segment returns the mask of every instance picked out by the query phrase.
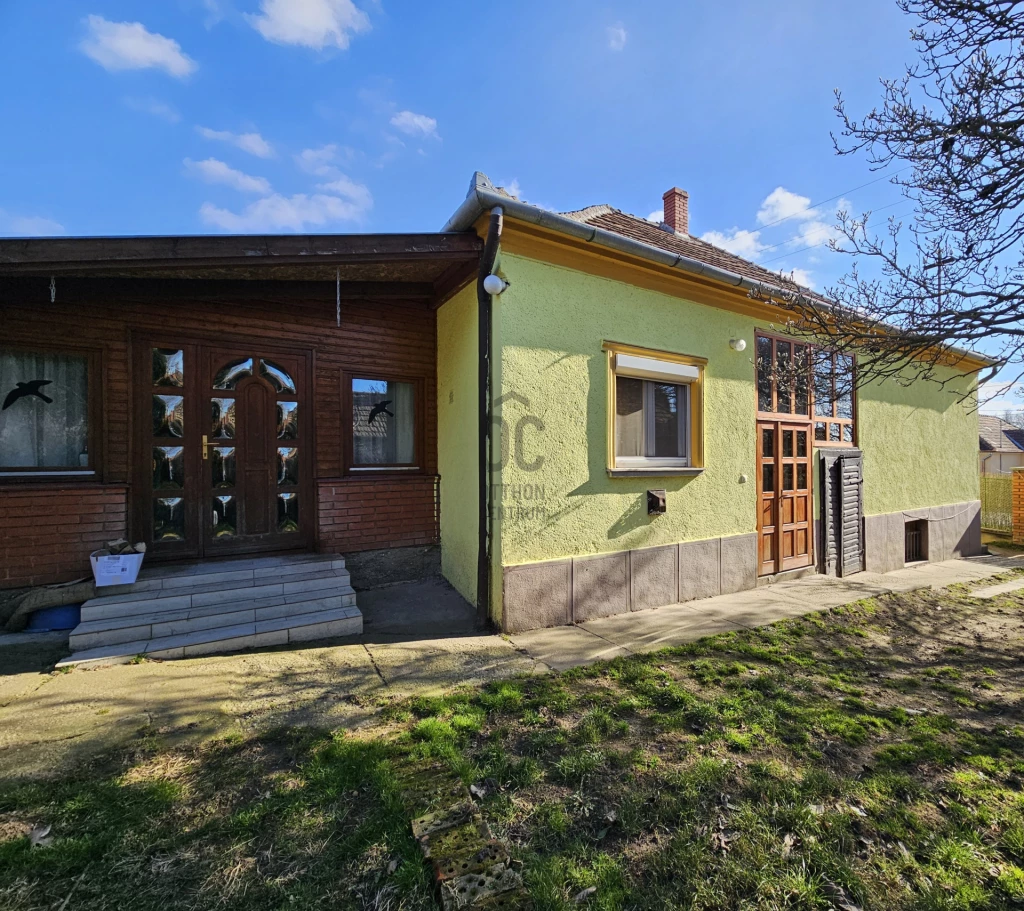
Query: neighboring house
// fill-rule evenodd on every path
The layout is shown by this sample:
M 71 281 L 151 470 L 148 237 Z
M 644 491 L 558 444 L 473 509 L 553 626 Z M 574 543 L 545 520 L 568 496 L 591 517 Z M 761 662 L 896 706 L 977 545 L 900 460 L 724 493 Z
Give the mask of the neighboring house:
M 980 475 L 1009 475 L 1011 469 L 1024 466 L 1024 430 L 998 417 L 986 415 L 980 415 L 978 420 L 979 424 Z
M 853 366 L 830 354 L 812 377 L 810 348 L 785 336 L 785 314 L 750 297 L 751 288 L 778 283 L 778 276 L 688 235 L 686 193 L 669 191 L 661 227 L 600 205 L 562 216 L 509 197 L 477 174 L 467 199 L 440 233 L 420 235 L 49 239 L 0 240 L 0 394 L 22 390 L 0 417 L 0 587 L 56 582 L 86 575 L 88 553 L 113 536 L 147 540 L 149 562 L 311 550 L 343 552 L 381 581 L 427 571 L 439 545 L 443 574 L 479 611 L 507 631 L 559 624 L 747 588 L 785 572 L 891 570 L 914 558 L 938 559 L 981 551 L 974 394 L 981 356 L 958 352 L 941 371 L 968 401 L 933 383 L 875 385 L 845 396 L 832 381 Z M 492 271 L 509 283 L 500 295 L 482 290 Z

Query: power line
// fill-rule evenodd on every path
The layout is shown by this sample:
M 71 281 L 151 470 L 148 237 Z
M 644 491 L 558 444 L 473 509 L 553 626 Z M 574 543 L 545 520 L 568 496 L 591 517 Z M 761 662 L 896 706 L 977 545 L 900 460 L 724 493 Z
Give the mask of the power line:
M 829 242 L 827 238 L 826 240 L 787 252 L 767 260 L 761 261 L 757 264 L 764 266 L 775 261 L 799 254 L 823 245 Z M 904 199 L 897 202 L 872 211 L 881 211 L 904 202 Z M 897 217 L 914 211 L 912 207 L 900 213 L 895 213 L 893 217 Z M 787 243 L 791 241 L 786 241 L 782 243 Z M 764 248 L 768 250 L 773 248 Z
M 870 210 L 871 215 L 876 212 L 883 211 L 894 206 L 899 205 L 907 201 L 904 199 L 900 199 L 892 203 Z M 793 242 L 794 238 L 790 238 L 775 244 L 763 247 L 759 252 L 765 252 Z M 816 244 L 813 246 L 817 246 L 821 244 Z
M 808 210 L 824 204 L 841 198 L 849 194 L 881 181 L 892 177 L 914 166 L 912 165 L 908 165 L 888 174 L 884 174 L 872 180 L 853 188 L 841 192 L 827 199 L 816 202 L 808 206 Z M 800 215 L 802 213 L 796 212 L 768 224 L 761 226 L 761 230 L 769 228 Z

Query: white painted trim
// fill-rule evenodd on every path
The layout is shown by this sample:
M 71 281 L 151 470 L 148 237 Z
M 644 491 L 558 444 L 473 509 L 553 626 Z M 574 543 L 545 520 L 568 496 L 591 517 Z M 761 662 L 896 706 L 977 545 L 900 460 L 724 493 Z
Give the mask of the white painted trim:
M 697 381 L 700 376 L 700 368 L 696 366 L 620 353 L 616 353 L 614 369 L 617 375 L 659 380 L 665 380 L 675 383 L 687 383 Z

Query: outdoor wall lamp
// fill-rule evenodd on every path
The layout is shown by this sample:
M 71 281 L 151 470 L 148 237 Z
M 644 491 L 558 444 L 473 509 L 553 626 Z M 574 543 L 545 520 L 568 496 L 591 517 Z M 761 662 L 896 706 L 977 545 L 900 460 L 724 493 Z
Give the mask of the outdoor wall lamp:
M 510 284 L 495 274 L 489 274 L 484 278 L 483 287 L 486 292 L 491 295 L 500 295 Z
M 746 340 L 742 338 L 732 338 L 729 342 L 730 348 L 738 352 L 744 351 L 746 347 Z

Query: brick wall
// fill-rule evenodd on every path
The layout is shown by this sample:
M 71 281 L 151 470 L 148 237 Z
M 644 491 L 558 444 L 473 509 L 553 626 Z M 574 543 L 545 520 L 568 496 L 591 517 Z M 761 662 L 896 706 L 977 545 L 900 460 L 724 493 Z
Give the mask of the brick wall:
M 341 326 L 336 325 L 336 289 L 333 277 L 327 282 L 94 279 L 62 278 L 56 302 L 50 302 L 49 279 L 0 279 L 0 309 L 3 341 L 30 346 L 41 339 L 58 345 L 62 340 L 99 353 L 103 412 L 97 444 L 101 471 L 94 483 L 33 483 L 31 497 L 25 484 L 0 480 L 0 588 L 57 582 L 89 573 L 87 553 L 112 537 L 125 534 L 125 490 L 133 481 L 133 452 L 141 448 L 131 429 L 146 426 L 146 405 L 133 417 L 134 362 L 150 337 L 182 338 L 200 343 L 259 347 L 262 343 L 313 352 L 314 469 L 324 524 L 315 531 L 317 550 L 361 550 L 438 543 L 434 496 L 437 455 L 435 356 L 436 315 L 428 299 L 344 298 Z M 419 380 L 423 391 L 422 465 L 427 475 L 343 479 L 342 374 L 365 370 Z M 119 527 L 102 532 L 53 514 L 53 507 L 80 503 L 91 508 L 96 501 L 79 492 L 87 488 L 109 497 L 105 484 L 119 485 Z M 143 538 L 141 510 L 127 516 L 133 541 Z M 8 529 L 4 504 L 10 500 L 21 524 Z
M 6 588 L 63 582 L 90 575 L 89 553 L 102 547 L 106 541 L 125 536 L 127 513 L 127 487 L 110 485 L 79 487 L 28 485 L 0 487 L 0 588 Z
M 321 551 L 349 552 L 391 547 L 437 544 L 439 540 L 436 476 L 418 476 L 409 477 L 353 478 L 321 482 L 318 486 L 319 508 L 319 547 Z
M 1012 477 L 1012 540 L 1014 544 L 1024 545 L 1024 468 L 1014 468 L 1011 473 Z

